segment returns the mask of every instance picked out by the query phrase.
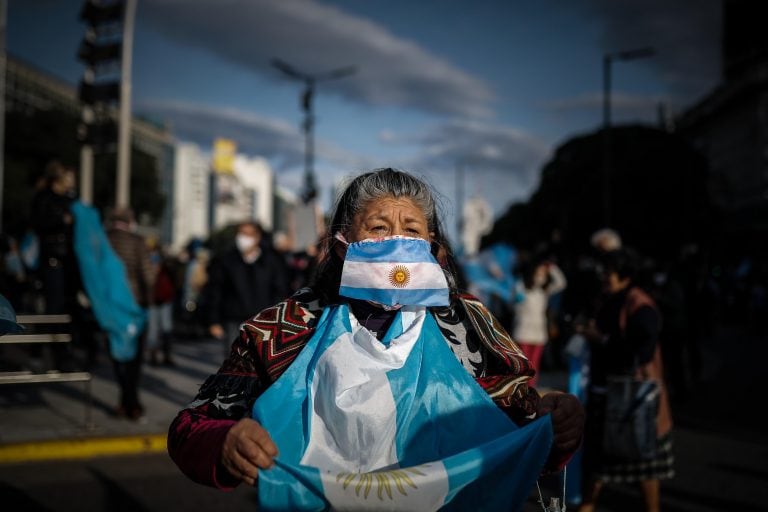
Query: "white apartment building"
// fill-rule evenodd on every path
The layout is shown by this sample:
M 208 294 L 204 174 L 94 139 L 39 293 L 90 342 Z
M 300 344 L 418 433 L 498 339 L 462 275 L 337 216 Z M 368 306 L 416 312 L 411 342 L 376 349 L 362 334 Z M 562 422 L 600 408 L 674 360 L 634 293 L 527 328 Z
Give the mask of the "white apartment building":
M 239 154 L 235 156 L 232 174 L 212 174 L 211 151 L 204 151 L 195 143 L 179 142 L 175 146 L 174 168 L 168 209 L 171 213 L 170 250 L 175 253 L 181 251 L 193 237 L 203 240 L 209 237 L 212 229 L 217 230 L 246 219 L 255 219 L 267 230 L 273 230 L 273 197 L 274 187 L 272 170 L 266 159 Z M 211 190 L 215 182 L 216 192 Z
M 218 192 L 214 215 L 214 228 L 219 229 L 231 224 L 247 219 L 257 220 L 266 230 L 271 231 L 273 227 L 273 195 L 274 187 L 272 170 L 268 162 L 263 158 L 237 154 L 234 160 L 234 175 L 221 174 L 217 175 Z
M 209 231 L 210 160 L 210 153 L 202 151 L 198 145 L 191 143 L 178 143 L 175 147 L 175 152 L 173 178 L 171 189 L 171 199 L 168 209 L 172 212 L 170 245 L 173 252 L 177 252 L 184 248 L 192 238 L 204 239 L 208 237 Z

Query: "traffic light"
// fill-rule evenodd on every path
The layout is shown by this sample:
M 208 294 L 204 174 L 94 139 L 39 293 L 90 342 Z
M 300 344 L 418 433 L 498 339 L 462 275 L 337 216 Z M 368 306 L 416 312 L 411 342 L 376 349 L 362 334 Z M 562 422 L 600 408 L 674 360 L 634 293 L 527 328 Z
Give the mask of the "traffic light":
M 86 123 L 80 123 L 78 130 L 78 139 L 81 143 L 96 147 L 100 149 L 106 149 L 111 145 L 115 145 L 118 134 L 117 124 L 112 119 L 108 119 L 88 124 Z
M 83 80 L 80 84 L 79 89 L 79 96 L 81 101 L 89 105 L 93 105 L 112 102 L 113 101 L 119 101 L 120 91 L 120 84 L 117 82 L 111 82 L 96 84 L 88 83 Z
M 80 19 L 86 21 L 92 25 L 96 25 L 121 21 L 124 13 L 124 2 L 120 0 L 107 3 L 96 0 L 86 0 L 81 10 Z
M 95 43 L 87 38 L 82 42 L 78 53 L 78 59 L 93 67 L 101 63 L 116 60 L 121 57 L 122 47 L 122 42 L 116 42 L 99 45 Z
M 84 37 L 78 49 L 77 58 L 87 66 L 79 85 L 79 97 L 85 106 L 84 121 L 79 130 L 78 137 L 82 143 L 102 148 L 115 143 L 117 139 L 117 130 L 111 114 L 111 107 L 120 101 L 120 85 L 119 72 L 122 53 L 121 28 L 125 12 L 125 0 L 110 1 L 106 0 L 85 0 L 80 13 L 80 19 L 87 25 Z

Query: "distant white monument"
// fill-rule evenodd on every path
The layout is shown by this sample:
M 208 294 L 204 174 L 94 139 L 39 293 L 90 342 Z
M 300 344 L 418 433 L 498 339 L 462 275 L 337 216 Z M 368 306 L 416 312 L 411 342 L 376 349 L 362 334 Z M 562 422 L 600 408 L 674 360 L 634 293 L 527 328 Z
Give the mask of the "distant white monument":
M 473 256 L 478 253 L 481 239 L 485 234 L 489 233 L 493 225 L 493 216 L 491 207 L 484 199 L 478 196 L 473 196 L 466 201 L 463 208 L 463 217 L 461 238 L 465 256 Z

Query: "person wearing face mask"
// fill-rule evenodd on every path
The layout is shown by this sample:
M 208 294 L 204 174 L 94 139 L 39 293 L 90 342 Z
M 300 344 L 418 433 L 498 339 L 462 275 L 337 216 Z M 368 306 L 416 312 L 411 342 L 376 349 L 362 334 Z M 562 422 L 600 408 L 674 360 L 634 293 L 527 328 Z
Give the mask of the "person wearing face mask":
M 537 260 L 523 263 L 520 268 L 521 279 L 517 282 L 516 291 L 513 337 L 517 342 L 535 370 L 539 373 L 543 351 L 549 339 L 547 310 L 550 298 L 565 289 L 567 284 L 565 276 L 556 264 L 546 260 Z M 538 379 L 535 375 L 531 380 L 531 385 L 536 386 Z
M 409 174 L 395 169 L 381 169 L 356 176 L 338 197 L 312 284 L 244 322 L 230 355 L 218 372 L 205 381 L 191 405 L 180 412 L 169 427 L 168 448 L 170 456 L 187 476 L 198 483 L 228 490 L 242 482 L 258 486 L 259 510 L 435 510 L 451 502 L 455 509 L 519 510 L 541 472 L 560 469 L 580 444 L 585 413 L 575 396 L 553 392 L 542 396 L 528 384 L 535 370 L 498 322 L 477 299 L 456 289 L 455 267 L 429 185 Z
M 277 256 L 271 248 L 262 241 L 263 231 L 259 224 L 253 221 L 245 221 L 238 225 L 235 240 L 235 246 L 212 260 L 208 270 L 208 279 L 203 292 L 203 301 L 208 321 L 208 331 L 211 336 L 223 342 L 225 355 L 229 355 L 230 344 L 239 337 L 240 325 L 255 313 L 273 304 L 288 293 L 287 277 Z

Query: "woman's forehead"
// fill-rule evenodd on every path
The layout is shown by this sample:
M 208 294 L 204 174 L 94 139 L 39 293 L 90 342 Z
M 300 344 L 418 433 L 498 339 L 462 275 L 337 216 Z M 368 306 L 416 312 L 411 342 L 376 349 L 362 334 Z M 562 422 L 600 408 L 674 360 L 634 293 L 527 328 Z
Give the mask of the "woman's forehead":
M 402 220 L 408 219 L 417 221 L 426 222 L 426 215 L 410 198 L 402 197 L 388 196 L 372 200 L 365 204 L 355 217 L 358 219 L 363 220 L 371 218 L 392 218 L 396 217 Z

